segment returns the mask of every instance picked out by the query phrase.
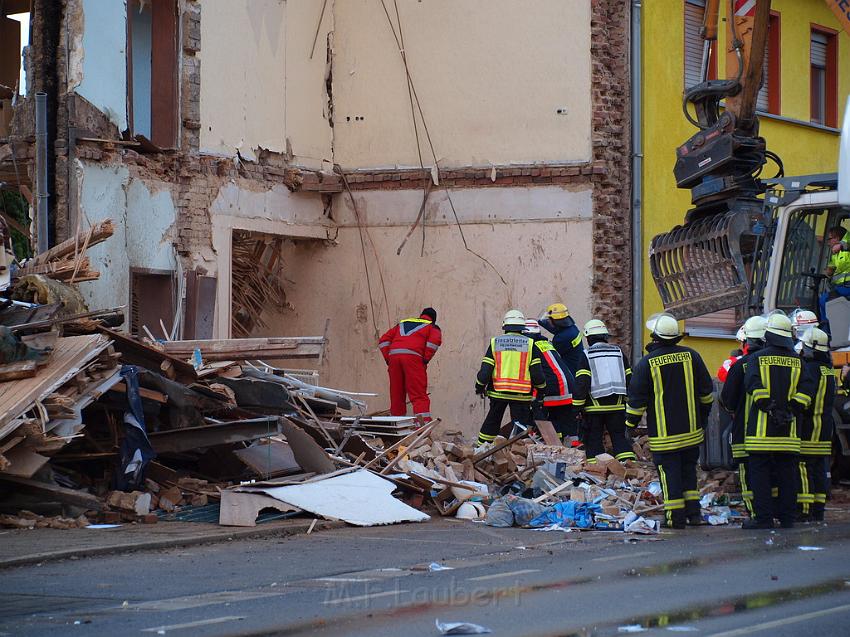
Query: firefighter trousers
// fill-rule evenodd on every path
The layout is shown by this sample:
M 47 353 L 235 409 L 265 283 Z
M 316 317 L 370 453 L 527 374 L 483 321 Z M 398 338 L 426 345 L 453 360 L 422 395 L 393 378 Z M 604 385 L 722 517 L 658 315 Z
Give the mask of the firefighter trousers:
M 798 483 L 798 454 L 784 452 L 750 452 L 747 463 L 747 479 L 753 494 L 754 517 L 757 522 L 772 523 L 775 516 L 783 526 L 792 526 L 796 515 L 796 507 Z M 778 496 L 775 503 L 772 493 L 774 485 L 778 490 Z
M 561 438 L 568 436 L 577 436 L 577 428 L 575 420 L 574 408 L 570 405 L 546 406 L 544 401 L 544 407 L 548 414 L 548 418 Z
M 739 479 L 741 490 L 741 494 L 746 508 L 751 518 L 754 517 L 753 502 L 753 495 L 749 485 L 747 470 L 747 457 L 738 458 L 738 467 Z
M 403 416 L 407 414 L 406 398 L 409 397 L 413 410 L 414 415 L 421 415 L 426 418 L 430 418 L 430 401 L 427 391 L 427 369 L 424 361 L 420 356 L 404 354 L 389 355 L 388 367 L 390 390 L 390 415 L 395 416 Z
M 612 456 L 621 461 L 636 459 L 631 443 L 626 436 L 625 411 L 621 409 L 617 411 L 603 412 L 585 412 L 583 417 L 585 421 L 586 433 L 584 440 L 587 460 L 591 463 L 595 462 L 595 457 L 605 452 L 603 437 L 607 429 L 612 445 Z
M 696 445 L 678 450 L 666 452 L 653 452 L 653 460 L 658 470 L 664 501 L 664 509 L 667 526 L 684 524 L 686 517 L 700 514 L 699 492 L 697 488 L 697 479 L 696 468 L 699 456 L 699 449 Z
M 800 455 L 798 464 L 799 472 L 799 482 L 797 502 L 801 507 L 803 515 L 811 514 L 812 518 L 818 521 L 823 521 L 826 498 L 827 472 L 827 456 L 819 455 Z
M 492 442 L 499 433 L 505 411 L 509 408 L 511 421 L 517 421 L 525 427 L 529 427 L 533 425 L 530 401 L 511 400 L 496 398 L 489 398 L 490 406 L 481 428 L 478 439 L 479 443 Z

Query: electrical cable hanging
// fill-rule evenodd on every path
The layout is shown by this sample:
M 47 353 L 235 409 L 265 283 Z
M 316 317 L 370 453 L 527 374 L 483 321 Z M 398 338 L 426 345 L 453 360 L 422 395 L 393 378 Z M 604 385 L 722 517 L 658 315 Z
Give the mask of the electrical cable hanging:
M 395 40 L 404 66 L 410 92 L 412 93 L 429 146 L 436 170 L 439 178 L 440 168 L 431 136 L 412 77 L 410 73 L 403 45 L 393 23 L 386 5 L 385 0 L 380 0 L 382 7 Z M 443 186 L 444 190 L 453 213 L 454 219 L 463 243 L 465 250 L 477 257 L 492 269 L 506 287 L 508 287 L 506 280 L 492 263 L 486 258 L 469 247 L 466 239 L 454 204 L 448 188 Z

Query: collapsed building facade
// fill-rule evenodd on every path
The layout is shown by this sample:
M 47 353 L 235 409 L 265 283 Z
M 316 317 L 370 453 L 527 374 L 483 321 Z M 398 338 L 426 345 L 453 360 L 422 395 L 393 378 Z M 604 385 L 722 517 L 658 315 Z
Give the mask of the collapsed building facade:
M 4 32 L 13 30 L 8 15 L 30 13 L 30 39 L 25 51 L 26 89 L 3 97 L 10 120 L 0 131 L 0 183 L 29 197 L 33 219 L 41 191 L 51 245 L 103 219 L 113 219 L 117 237 L 88 251 L 100 278 L 79 284 L 91 309 L 127 305 L 127 329 L 192 338 L 324 334 L 330 342 L 320 368 L 324 385 L 383 392 L 386 380 L 376 337 L 398 320 L 429 304 L 438 310 L 445 343 L 430 367 L 432 408 L 446 422 L 472 432 L 484 413 L 470 386 L 487 338 L 498 331 L 503 312 L 515 306 L 533 317 L 554 301 L 565 301 L 579 325 L 593 316 L 604 318 L 618 343 L 631 341 L 629 70 L 629 6 L 615 0 L 480 0 L 464 3 L 430 0 L 0 0 Z M 37 162 L 36 97 L 40 92 L 46 100 L 46 162 Z M 3 46 L 0 85 L 12 83 L 21 63 L 14 45 Z

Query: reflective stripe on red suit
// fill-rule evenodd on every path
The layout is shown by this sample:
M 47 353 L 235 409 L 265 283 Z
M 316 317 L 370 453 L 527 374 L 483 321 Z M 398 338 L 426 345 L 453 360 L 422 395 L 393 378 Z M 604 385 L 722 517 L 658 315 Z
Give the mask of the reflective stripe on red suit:
M 441 329 L 426 316 L 418 318 L 405 319 L 385 333 L 380 339 L 379 348 L 387 364 L 390 382 L 390 415 L 399 416 L 407 415 L 406 398 L 410 399 L 414 414 L 421 414 L 426 417 L 430 417 L 430 400 L 427 394 L 427 364 L 433 357 L 441 344 Z

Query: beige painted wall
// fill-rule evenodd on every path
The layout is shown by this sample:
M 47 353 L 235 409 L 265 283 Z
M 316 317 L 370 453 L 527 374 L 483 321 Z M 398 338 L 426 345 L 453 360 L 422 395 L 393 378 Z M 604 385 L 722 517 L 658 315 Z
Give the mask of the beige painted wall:
M 590 89 L 590 0 L 427 0 L 398 0 L 398 5 L 409 67 L 441 165 L 448 166 L 552 161 L 589 160 L 591 152 L 590 137 L 591 106 Z M 347 168 L 395 165 L 419 165 L 404 67 L 380 1 L 374 0 L 337 0 L 334 4 L 335 39 L 333 72 L 334 118 L 334 148 L 337 161 Z M 433 164 L 421 131 L 425 164 Z M 391 16 L 395 18 L 394 3 L 387 2 Z
M 314 54 L 310 60 L 312 43 L 322 4 L 306 0 L 202 0 L 201 36 L 201 116 L 200 147 L 203 152 L 232 155 L 238 150 L 243 157 L 253 159 L 258 148 L 286 153 L 288 137 L 296 163 L 314 167 L 331 158 L 331 132 L 327 117 L 327 103 L 324 79 L 325 74 L 327 33 L 333 26 L 333 13 L 326 10 Z
M 590 319 L 591 247 L 592 223 L 587 192 L 571 192 L 554 186 L 531 189 L 505 188 L 456 190 L 451 193 L 459 214 L 470 219 L 462 225 L 469 246 L 492 263 L 508 284 L 480 259 L 464 249 L 457 226 L 441 219 L 447 208 L 444 198 L 429 206 L 424 256 L 420 256 L 422 232 L 416 231 L 399 257 L 395 253 L 408 230 L 408 218 L 417 212 L 422 194 L 414 191 L 355 193 L 363 216 L 379 222 L 388 209 L 397 211 L 400 221 L 370 227 L 365 238 L 379 333 L 406 316 L 417 313 L 425 304 L 436 307 L 444 334 L 444 345 L 429 368 L 433 411 L 451 426 L 459 426 L 472 435 L 480 425 L 484 407 L 471 388 L 489 337 L 499 332 L 502 313 L 514 306 L 534 316 L 555 300 L 567 301 L 578 322 Z M 370 410 L 388 407 L 386 370 L 376 346 L 377 338 L 366 280 L 358 228 L 349 224 L 352 218 L 348 204 L 341 200 L 338 210 L 342 225 L 335 245 L 313 241 L 293 241 L 286 250 L 287 296 L 295 309 L 275 319 L 268 335 L 320 335 L 330 317 L 328 354 L 321 368 L 322 382 L 332 387 L 381 393 L 380 397 L 369 400 Z M 543 221 L 505 222 L 522 205 L 528 218 L 560 211 L 561 217 Z M 472 214 L 471 201 L 494 216 L 497 222 L 486 222 L 479 213 Z M 374 256 L 378 252 L 383 288 Z

